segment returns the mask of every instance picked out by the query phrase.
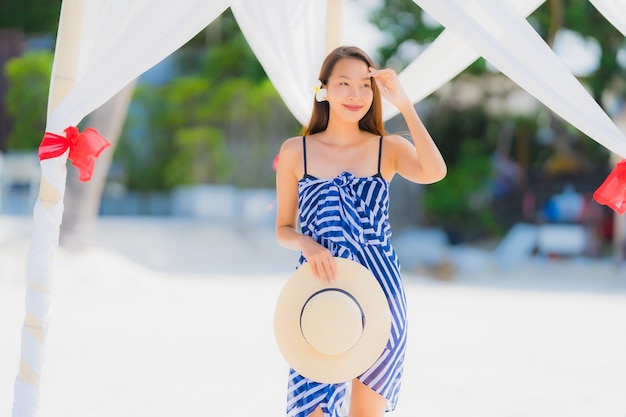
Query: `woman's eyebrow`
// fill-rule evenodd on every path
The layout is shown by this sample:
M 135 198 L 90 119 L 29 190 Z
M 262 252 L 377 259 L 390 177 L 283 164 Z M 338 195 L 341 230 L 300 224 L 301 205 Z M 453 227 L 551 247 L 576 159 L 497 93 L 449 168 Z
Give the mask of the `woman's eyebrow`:
M 348 80 L 352 79 L 352 78 L 346 75 L 337 75 L 337 78 L 348 79 Z M 372 78 L 368 76 L 366 77 L 361 78 L 362 81 L 370 80 Z

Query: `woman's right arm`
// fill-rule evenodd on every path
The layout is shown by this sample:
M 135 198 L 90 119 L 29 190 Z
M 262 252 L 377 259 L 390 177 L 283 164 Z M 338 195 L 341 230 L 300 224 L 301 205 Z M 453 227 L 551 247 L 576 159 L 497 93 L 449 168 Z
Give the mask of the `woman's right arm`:
M 276 224 L 276 237 L 279 244 L 284 247 L 294 250 L 301 250 L 300 243 L 302 236 L 297 230 L 298 202 L 298 179 L 296 171 L 297 151 L 295 148 L 295 140 L 293 138 L 284 142 L 279 153 L 276 171 L 277 213 Z
M 315 276 L 329 283 L 336 278 L 336 265 L 329 250 L 318 243 L 310 237 L 297 232 L 298 210 L 298 178 L 303 175 L 303 160 L 301 138 L 291 138 L 284 142 L 279 153 L 276 174 L 277 208 L 276 227 L 276 235 L 277 241 L 281 246 L 294 250 L 300 250 L 310 265 Z

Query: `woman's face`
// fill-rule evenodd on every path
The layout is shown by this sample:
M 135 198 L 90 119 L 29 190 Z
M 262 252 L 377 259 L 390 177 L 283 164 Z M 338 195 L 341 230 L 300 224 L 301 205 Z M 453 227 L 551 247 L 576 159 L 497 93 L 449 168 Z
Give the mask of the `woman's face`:
M 366 63 L 358 59 L 347 58 L 339 60 L 335 65 L 326 85 L 328 93 L 327 98 L 330 108 L 330 113 L 348 121 L 358 121 L 362 119 L 369 110 L 373 101 L 372 81 L 369 75 L 369 69 Z

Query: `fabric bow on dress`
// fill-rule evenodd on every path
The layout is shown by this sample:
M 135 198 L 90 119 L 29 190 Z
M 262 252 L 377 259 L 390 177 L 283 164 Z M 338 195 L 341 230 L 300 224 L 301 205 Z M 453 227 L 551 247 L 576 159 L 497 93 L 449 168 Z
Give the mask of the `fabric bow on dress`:
M 381 216 L 381 208 L 375 205 L 369 205 L 363 198 L 363 188 L 375 186 L 381 180 L 373 177 L 359 178 L 348 172 L 344 172 L 331 180 L 321 179 L 312 179 L 310 186 L 315 188 L 318 195 L 317 204 L 313 219 L 309 219 L 308 228 L 312 236 L 329 242 L 329 248 L 339 256 L 350 258 L 357 252 L 359 247 L 366 245 L 386 245 L 390 234 L 385 226 L 386 216 Z M 351 255 L 340 249 L 332 250 L 334 245 L 347 249 Z

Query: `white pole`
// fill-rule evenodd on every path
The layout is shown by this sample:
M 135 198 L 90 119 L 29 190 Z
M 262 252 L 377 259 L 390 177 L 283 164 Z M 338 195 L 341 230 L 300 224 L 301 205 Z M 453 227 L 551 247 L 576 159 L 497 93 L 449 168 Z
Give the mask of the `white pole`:
M 326 47 L 327 54 L 334 49 L 342 44 L 342 28 L 343 0 L 328 0 L 327 17 Z
M 42 161 L 42 173 L 39 197 L 34 208 L 34 226 L 27 263 L 27 287 L 25 299 L 25 317 L 22 333 L 20 366 L 14 387 L 13 417 L 36 417 L 39 400 L 39 385 L 44 359 L 44 347 L 50 315 L 52 283 L 52 258 L 58 247 L 59 233 L 63 210 L 63 197 L 65 190 L 67 151 L 62 156 Z M 62 4 L 54 63 L 49 95 L 48 116 L 74 86 L 77 74 L 85 0 L 64 0 Z M 59 134 L 63 132 L 51 132 Z

